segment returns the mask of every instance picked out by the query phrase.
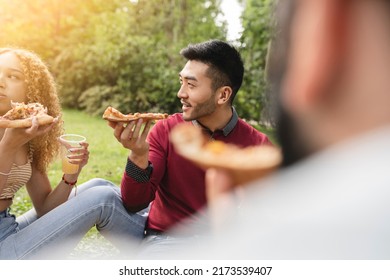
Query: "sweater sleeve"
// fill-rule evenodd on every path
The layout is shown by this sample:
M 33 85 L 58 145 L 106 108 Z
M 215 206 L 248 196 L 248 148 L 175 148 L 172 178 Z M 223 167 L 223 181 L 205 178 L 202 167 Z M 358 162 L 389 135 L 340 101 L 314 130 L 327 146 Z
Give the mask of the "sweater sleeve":
M 164 127 L 164 121 L 159 121 L 152 129 L 148 135 L 149 149 L 149 165 L 146 170 L 142 170 L 130 162 L 127 163 L 126 170 L 123 175 L 121 183 L 121 194 L 124 205 L 129 212 L 136 212 L 147 207 L 154 199 L 157 188 L 165 172 L 166 164 L 166 150 L 168 137 L 168 133 Z
M 261 144 L 264 145 L 274 145 L 270 140 L 268 136 L 264 134 L 261 134 L 264 136 L 260 137 L 261 139 Z

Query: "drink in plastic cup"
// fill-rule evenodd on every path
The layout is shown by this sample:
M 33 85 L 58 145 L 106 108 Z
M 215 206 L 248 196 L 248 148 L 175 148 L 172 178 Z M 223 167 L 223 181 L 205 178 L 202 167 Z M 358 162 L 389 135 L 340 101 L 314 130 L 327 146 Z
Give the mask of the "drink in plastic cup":
M 64 174 L 74 174 L 78 172 L 79 166 L 78 164 L 73 164 L 68 161 L 67 155 L 70 154 L 68 150 L 72 148 L 79 147 L 81 147 L 80 143 L 85 142 L 86 138 L 83 136 L 75 134 L 65 134 L 60 136 L 61 142 L 63 146 L 61 155 L 62 161 L 62 170 Z

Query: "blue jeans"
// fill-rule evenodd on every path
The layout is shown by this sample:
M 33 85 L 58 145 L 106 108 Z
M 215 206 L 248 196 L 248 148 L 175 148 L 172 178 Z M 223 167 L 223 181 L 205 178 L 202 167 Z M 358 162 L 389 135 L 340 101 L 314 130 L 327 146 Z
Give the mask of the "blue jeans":
M 204 237 L 195 235 L 189 236 L 178 236 L 166 234 L 159 235 L 152 235 L 145 237 L 141 245 L 136 254 L 136 258 L 141 260 L 156 259 L 193 259 L 192 249 L 196 248 L 196 244 L 202 245 L 204 241 Z
M 74 195 L 74 189 L 67 201 L 38 219 L 33 209 L 16 219 L 6 211 L 0 213 L 0 259 L 65 259 L 87 232 L 95 225 L 101 234 L 109 240 L 122 252 L 128 255 L 133 254 L 143 239 L 148 208 L 136 213 L 130 213 L 123 207 L 119 188 L 110 182 L 102 179 L 93 179 L 77 187 L 77 196 Z

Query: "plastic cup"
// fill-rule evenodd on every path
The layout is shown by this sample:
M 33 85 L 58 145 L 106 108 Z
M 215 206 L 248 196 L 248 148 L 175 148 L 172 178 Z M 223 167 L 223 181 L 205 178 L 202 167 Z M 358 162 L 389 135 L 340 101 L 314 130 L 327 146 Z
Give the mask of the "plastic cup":
M 70 163 L 68 158 L 66 157 L 70 154 L 69 149 L 74 148 L 81 147 L 80 143 L 85 142 L 87 139 L 83 136 L 75 134 L 65 134 L 60 136 L 60 138 L 62 145 L 62 150 L 61 154 L 62 162 L 62 170 L 64 174 L 73 174 L 77 173 L 79 169 L 79 165 Z

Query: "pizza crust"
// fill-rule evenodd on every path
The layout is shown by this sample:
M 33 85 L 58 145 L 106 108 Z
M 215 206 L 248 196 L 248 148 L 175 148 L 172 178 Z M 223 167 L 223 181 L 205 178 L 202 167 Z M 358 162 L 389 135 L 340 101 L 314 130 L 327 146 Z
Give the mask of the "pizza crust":
M 149 120 L 156 120 L 165 119 L 169 116 L 165 113 L 144 113 L 124 114 L 122 113 L 118 110 L 110 106 L 104 111 L 103 115 L 103 119 L 114 122 L 128 122 L 140 119 Z
M 270 145 L 253 146 L 242 148 L 232 144 L 228 144 L 221 141 L 209 141 L 199 128 L 195 127 L 191 124 L 180 124 L 173 128 L 170 135 L 171 140 L 177 153 L 204 169 L 213 168 L 219 168 L 227 170 L 231 175 L 235 184 L 240 185 L 245 184 L 256 179 L 263 177 L 273 172 L 281 164 L 281 153 L 279 149 Z
M 42 104 L 38 103 L 30 103 L 26 104 L 22 103 L 14 102 L 11 101 L 11 109 L 7 113 L 0 117 L 0 128 L 26 128 L 32 126 L 32 121 L 33 117 L 36 117 L 39 125 L 46 125 L 52 123 L 55 119 L 55 118 L 47 114 L 47 109 Z
M 11 120 L 0 118 L 0 128 L 24 128 L 31 127 L 32 125 L 32 117 L 24 119 Z M 54 120 L 55 119 L 51 116 L 47 115 L 43 115 L 39 116 L 36 116 L 39 125 L 44 125 L 51 124 Z

